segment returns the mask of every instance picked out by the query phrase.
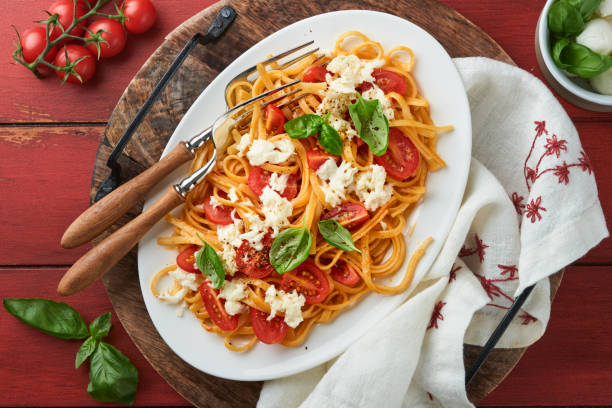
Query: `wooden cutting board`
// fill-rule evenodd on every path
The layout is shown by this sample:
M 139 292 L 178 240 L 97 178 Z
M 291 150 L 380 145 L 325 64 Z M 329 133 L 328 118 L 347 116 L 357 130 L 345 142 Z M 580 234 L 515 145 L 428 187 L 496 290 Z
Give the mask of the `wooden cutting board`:
M 369 9 L 395 14 L 416 24 L 428 31 L 442 44 L 452 57 L 485 56 L 512 64 L 512 60 L 497 43 L 475 25 L 453 10 L 433 0 L 409 0 L 386 2 L 371 0 L 359 1 L 299 0 L 225 0 L 207 8 L 177 27 L 141 68 L 124 92 L 110 118 L 96 157 L 92 181 L 91 198 L 109 171 L 105 164 L 111 149 L 176 55 L 195 32 L 204 32 L 222 5 L 231 5 L 238 13 L 238 17 L 225 35 L 216 43 L 198 47 L 191 53 L 134 135 L 119 161 L 123 169 L 123 180 L 130 178 L 157 161 L 172 132 L 194 100 L 222 69 L 247 49 L 268 35 L 294 22 L 313 15 L 342 9 Z M 145 308 L 139 284 L 135 249 L 103 278 L 106 289 L 117 314 L 126 330 L 138 348 L 160 375 L 180 394 L 195 405 L 201 407 L 246 407 L 255 406 L 262 383 L 257 382 L 239 382 L 220 379 L 198 371 L 176 356 L 163 341 L 155 329 Z M 476 402 L 487 395 L 508 374 L 524 353 L 525 349 L 495 350 L 479 374 L 472 382 L 468 390 L 471 399 Z M 467 345 L 464 354 L 466 366 L 474 360 L 481 348 Z M 122 218 L 114 227 L 120 226 L 140 213 L 140 206 Z M 551 279 L 554 295 L 561 279 L 560 272 Z

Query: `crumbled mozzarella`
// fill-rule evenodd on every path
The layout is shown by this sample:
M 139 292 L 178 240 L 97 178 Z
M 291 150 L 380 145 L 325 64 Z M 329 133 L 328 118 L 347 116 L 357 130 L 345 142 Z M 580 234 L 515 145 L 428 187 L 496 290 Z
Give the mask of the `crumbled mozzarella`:
M 251 137 L 249 133 L 245 133 L 241 138 L 240 141 L 237 146 L 238 152 L 239 153 L 237 153 L 239 157 L 243 157 L 245 155 L 245 151 L 251 143 Z
M 273 229 L 273 236 L 278 235 L 280 228 L 289 224 L 288 218 L 292 213 L 293 207 L 290 201 L 285 198 L 280 196 L 278 193 L 268 186 L 264 187 L 264 188 L 260 198 L 262 202 L 262 211 L 264 214 L 265 218 L 264 222 L 265 226 Z
M 324 194 L 326 202 L 332 206 L 338 205 L 342 200 L 346 199 L 346 188 L 350 186 L 353 181 L 354 175 L 359 171 L 352 166 L 350 162 L 343 161 L 338 167 L 334 159 L 329 159 L 323 163 L 315 173 L 325 182 L 321 184 L 321 189 Z
M 392 195 L 392 187 L 385 184 L 386 178 L 386 172 L 383 167 L 375 164 L 372 164 L 369 170 L 358 174 L 356 178 L 356 182 L 353 189 L 366 208 L 371 211 L 374 211 L 389 201 Z
M 598 93 L 608 95 L 612 95 L 612 67 L 606 71 L 590 79 L 590 82 L 592 86 Z
M 587 47 L 593 51 L 600 54 L 607 55 L 612 52 L 612 24 L 604 19 L 597 18 L 590 21 L 586 24 L 584 30 L 576 38 L 576 42 Z
M 183 287 L 195 291 L 197 291 L 199 287 L 196 277 L 197 275 L 193 273 L 189 273 L 179 268 L 176 269 L 167 273 L 178 283 Z
M 351 99 L 355 96 L 352 94 L 343 94 L 329 90 L 325 92 L 324 97 L 322 101 L 317 108 L 316 114 L 323 115 L 330 112 L 332 116 L 335 116 L 339 118 L 342 117 L 347 110 L 349 105 L 351 104 Z
M 196 208 L 200 210 L 204 210 L 204 207 L 202 203 L 195 205 L 195 209 Z
M 158 295 L 158 299 L 159 299 L 167 303 L 172 304 L 178 305 L 183 299 L 186 293 L 186 288 L 182 288 L 173 295 L 170 295 L 168 291 L 163 292 Z
M 185 311 L 187 307 L 187 306 L 186 302 L 183 301 L 181 305 L 176 309 L 176 316 L 179 317 L 183 317 Z
M 383 221 L 381 219 L 380 224 L 383 230 L 386 230 L 387 228 L 387 224 Z
M 235 188 L 231 187 L 233 188 L 230 188 L 228 195 L 230 202 L 234 203 L 238 201 L 238 199 L 239 199 Z
M 274 142 L 270 142 L 262 139 L 258 139 L 253 142 L 247 155 L 248 160 L 252 166 L 260 166 L 267 162 L 274 164 L 278 164 L 286 161 L 289 157 L 295 153 L 295 149 L 293 143 L 288 139 L 281 139 Z
M 214 195 L 211 195 L 210 198 L 210 204 L 211 204 L 213 208 L 218 208 L 222 206 L 222 205 Z
M 598 10 L 599 14 L 603 17 L 607 17 L 612 16 L 612 0 L 602 0 L 600 4 Z
M 235 315 L 241 313 L 244 309 L 244 305 L 240 301 L 246 298 L 248 294 L 247 289 L 247 285 L 240 279 L 236 279 L 229 281 L 225 281 L 218 295 L 219 298 L 225 298 L 225 310 L 230 315 Z
M 374 60 L 370 61 L 361 59 L 353 54 L 335 57 L 327 66 L 327 70 L 338 75 L 339 77 L 328 82 L 328 88 L 334 92 L 351 94 L 355 92 L 355 87 L 363 82 L 374 82 L 372 75 L 373 70 L 384 65 L 384 60 Z
M 287 325 L 293 328 L 297 327 L 303 320 L 301 309 L 305 303 L 305 297 L 300 294 L 299 296 L 295 288 L 292 293 L 287 293 L 282 290 L 277 291 L 275 285 L 271 285 L 266 291 L 265 300 L 270 306 L 271 312 L 267 319 L 270 320 L 274 318 L 277 312 L 285 312 L 284 320 Z
M 386 96 L 384 92 L 378 86 L 374 84 L 373 87 L 363 92 L 362 97 L 367 100 L 379 100 L 384 115 L 390 120 L 394 119 L 394 111 L 391 105 L 390 101 Z
M 289 176 L 289 174 L 280 174 L 272 172 L 269 180 L 268 184 L 273 190 L 278 192 L 282 194 L 286 187 Z
M 237 266 L 235 261 L 236 253 L 235 249 L 241 245 L 242 241 L 240 229 L 242 225 L 242 220 L 235 218 L 233 224 L 218 226 L 217 229 L 217 236 L 222 245 L 221 258 L 225 272 L 232 276 L 237 270 Z
M 357 136 L 356 130 L 352 128 L 349 122 L 339 117 L 332 113 L 328 119 L 328 123 L 337 131 L 344 134 L 347 139 L 351 140 L 352 138 Z

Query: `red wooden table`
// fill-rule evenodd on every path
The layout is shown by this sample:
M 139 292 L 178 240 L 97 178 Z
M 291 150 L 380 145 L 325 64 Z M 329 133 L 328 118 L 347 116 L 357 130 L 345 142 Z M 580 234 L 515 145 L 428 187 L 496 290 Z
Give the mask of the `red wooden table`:
M 23 30 L 42 15 L 37 12 L 50 4 L 51 0 L 0 1 L 0 59 L 2 66 L 0 81 L 0 297 L 44 297 L 58 299 L 55 289 L 60 276 L 87 248 L 70 251 L 60 249 L 59 240 L 66 226 L 87 206 L 93 160 L 107 120 L 119 96 L 137 70 L 174 27 L 214 1 L 154 0 L 158 13 L 158 20 L 153 29 L 143 35 L 130 37 L 125 51 L 119 56 L 102 64 L 92 81 L 85 86 L 62 85 L 54 78 L 38 81 L 22 67 L 9 65 L 15 36 L 10 27 L 11 23 Z M 568 268 L 552 309 L 552 315 L 546 335 L 529 349 L 514 371 L 480 406 L 612 406 L 612 298 L 609 294 L 610 271 L 612 264 L 612 241 L 607 239 L 576 263 Z M 0 406 L 99 406 L 87 393 L 88 372 L 85 365 L 74 371 L 74 356 L 79 344 L 48 337 L 22 324 L 0 309 Z M 492 36 L 522 68 L 541 78 L 533 48 L 535 25 L 544 0 L 501 1 L 497 0 L 443 0 Z M 606 215 L 612 215 L 612 114 L 592 113 L 563 102 L 581 136 L 582 142 L 595 167 L 600 196 Z M 141 378 L 136 406 L 181 406 L 189 405 L 160 378 L 136 349 L 115 317 L 109 341 L 123 351 L 137 367 Z M 98 283 L 68 300 L 88 321 L 112 308 L 102 285 Z

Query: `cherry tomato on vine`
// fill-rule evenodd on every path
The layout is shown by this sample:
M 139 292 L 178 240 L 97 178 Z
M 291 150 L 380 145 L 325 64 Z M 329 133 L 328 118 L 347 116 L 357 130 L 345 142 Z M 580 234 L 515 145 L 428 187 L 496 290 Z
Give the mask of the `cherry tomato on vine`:
M 22 50 L 23 59 L 28 63 L 33 62 L 45 49 L 47 44 L 46 39 L 46 32 L 45 27 L 41 25 L 37 25 L 26 30 L 20 37 L 20 42 Z M 57 52 L 57 48 L 55 45 L 47 54 L 45 57 L 45 61 L 52 63 Z M 39 64 L 37 68 L 42 75 L 47 75 L 52 72 L 51 68 L 43 64 Z
M 126 0 L 123 4 L 121 8 L 127 18 L 124 23 L 126 28 L 129 32 L 137 34 L 146 32 L 154 24 L 156 17 L 156 10 L 150 0 Z
M 95 21 L 89 25 L 88 30 L 95 34 L 102 30 L 100 36 L 109 44 L 101 42 L 100 47 L 99 58 L 108 58 L 116 55 L 124 49 L 126 44 L 126 34 L 121 23 L 115 20 L 106 18 Z M 94 43 L 90 43 L 88 48 L 92 54 L 97 57 L 98 55 L 98 49 Z M 84 38 L 92 38 L 91 34 L 87 32 Z
M 94 75 L 96 63 L 95 59 L 89 51 L 81 45 L 69 44 L 60 49 L 55 58 L 54 64 L 59 67 L 67 66 L 66 53 L 68 57 L 68 62 L 73 62 L 83 57 L 86 57 L 74 67 L 76 72 L 81 78 L 81 80 L 73 74 L 69 74 L 66 80 L 68 82 L 79 84 L 87 82 Z M 68 72 L 62 71 L 56 71 L 56 74 L 63 79 Z
M 58 0 L 49 7 L 48 11 L 51 15 L 58 14 L 58 21 L 62 28 L 55 26 L 50 35 L 52 41 L 61 35 L 63 31 L 67 29 L 71 25 L 74 20 L 74 0 Z M 76 10 L 76 17 L 79 18 L 86 14 L 89 10 L 85 2 L 78 0 Z M 76 36 L 83 36 L 84 28 L 79 25 L 71 30 L 69 34 Z

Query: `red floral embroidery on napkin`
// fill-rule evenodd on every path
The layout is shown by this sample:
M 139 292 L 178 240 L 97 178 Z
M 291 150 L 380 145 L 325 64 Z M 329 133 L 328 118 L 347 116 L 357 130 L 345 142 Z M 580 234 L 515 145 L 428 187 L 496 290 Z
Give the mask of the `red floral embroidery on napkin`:
M 438 328 L 438 320 L 444 320 L 444 318 L 441 312 L 442 308 L 446 305 L 446 302 L 440 301 L 438 301 L 434 307 L 427 330 L 431 329 L 432 328 Z
M 461 249 L 458 255 L 459 257 L 463 257 L 470 256 L 477 253 L 481 264 L 484 260 L 485 254 L 485 249 L 489 247 L 488 245 L 484 244 L 482 240 L 479 237 L 477 233 L 474 234 L 474 239 L 476 246 L 473 248 L 469 248 L 464 244 Z
M 533 224 L 536 220 L 536 217 L 539 222 L 542 218 L 540 211 L 546 211 L 546 208 L 541 206 L 542 197 L 540 196 L 534 200 L 532 199 L 530 203 L 526 207 L 525 216 L 530 219 Z
M 513 278 L 515 278 L 518 273 L 518 269 L 516 265 L 503 265 L 499 264 L 497 265 L 500 270 L 502 270 L 501 275 L 504 275 L 508 273 L 508 277 Z
M 524 311 L 523 314 L 518 316 L 521 320 L 522 318 L 522 325 L 527 325 L 533 322 L 536 322 L 538 319 L 528 313 L 529 312 Z
M 455 264 L 453 264 L 449 276 L 449 283 L 455 280 L 456 280 L 456 273 L 463 268 L 461 267 L 463 266 L 455 266 Z

